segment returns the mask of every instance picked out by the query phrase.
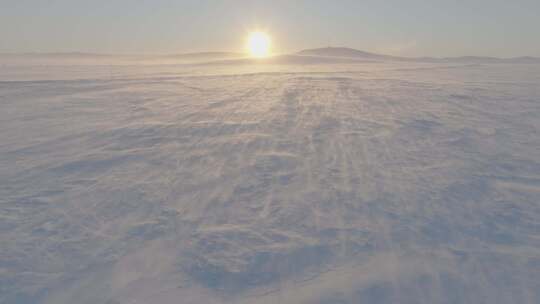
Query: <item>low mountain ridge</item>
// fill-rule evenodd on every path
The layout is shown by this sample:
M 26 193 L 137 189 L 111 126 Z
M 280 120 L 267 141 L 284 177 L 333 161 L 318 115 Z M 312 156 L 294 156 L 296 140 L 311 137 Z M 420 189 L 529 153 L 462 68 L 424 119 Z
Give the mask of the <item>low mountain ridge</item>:
M 345 47 L 328 47 L 324 48 L 319 48 L 302 50 L 297 53 L 298 55 L 307 56 L 333 57 L 338 58 L 348 58 L 378 60 L 395 61 L 418 62 L 431 62 L 438 63 L 451 62 L 474 63 L 540 63 L 540 58 L 527 56 L 522 57 L 502 58 L 483 56 L 471 56 L 449 57 L 404 57 L 379 54 L 364 51 Z
M 161 55 L 111 54 L 88 53 L 82 52 L 58 53 L 44 53 L 0 54 L 0 65 L 125 65 L 182 64 L 216 64 L 221 65 L 244 64 L 334 64 L 376 62 L 382 62 L 386 61 L 395 62 L 431 63 L 489 64 L 494 63 L 529 64 L 540 64 L 540 58 L 527 56 L 510 58 L 501 58 L 482 56 L 438 57 L 404 57 L 373 53 L 346 47 L 327 47 L 321 48 L 307 49 L 294 53 L 279 54 L 268 58 L 260 59 L 250 58 L 247 54 L 231 52 L 203 52 Z

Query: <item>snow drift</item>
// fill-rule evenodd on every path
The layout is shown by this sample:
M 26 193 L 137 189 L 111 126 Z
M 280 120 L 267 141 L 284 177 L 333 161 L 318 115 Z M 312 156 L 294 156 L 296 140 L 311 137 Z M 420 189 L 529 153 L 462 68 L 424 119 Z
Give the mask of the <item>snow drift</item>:
M 311 65 L 283 64 L 299 57 L 289 57 L 279 64 L 217 64 L 131 67 L 4 67 L 0 83 L 0 303 L 157 303 L 505 303 L 538 303 L 540 299 L 540 166 L 539 107 L 540 67 L 520 64 L 445 64 L 402 62 L 343 62 Z

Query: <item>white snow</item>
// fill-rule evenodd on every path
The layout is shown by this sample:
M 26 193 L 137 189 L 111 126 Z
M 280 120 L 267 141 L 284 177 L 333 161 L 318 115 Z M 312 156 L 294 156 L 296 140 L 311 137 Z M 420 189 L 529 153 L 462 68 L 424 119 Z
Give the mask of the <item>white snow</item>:
M 298 55 L 258 64 L 248 61 L 198 65 L 0 66 L 0 303 L 157 303 L 540 303 L 540 65 L 389 62 L 335 62 L 297 61 Z

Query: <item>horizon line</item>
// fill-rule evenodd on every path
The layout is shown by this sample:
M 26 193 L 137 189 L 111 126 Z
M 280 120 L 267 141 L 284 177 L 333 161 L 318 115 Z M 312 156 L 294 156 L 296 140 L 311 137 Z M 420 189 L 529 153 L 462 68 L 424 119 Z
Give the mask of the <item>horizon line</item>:
M 35 51 L 13 52 L 0 52 L 0 56 L 4 56 L 45 55 L 82 55 L 105 56 L 127 57 L 134 56 L 162 57 L 183 56 L 212 55 L 223 54 L 244 56 L 242 55 L 249 55 L 245 52 L 218 50 L 212 51 L 208 50 L 204 51 L 196 51 L 173 53 L 120 53 L 83 51 L 77 50 L 79 51 Z M 540 59 L 540 56 L 523 55 L 508 57 L 500 57 L 484 55 L 472 55 L 450 56 L 437 56 L 433 55 L 425 56 L 411 56 L 391 55 L 382 53 L 372 52 L 345 46 L 328 46 L 324 47 L 308 48 L 290 52 L 276 53 L 272 54 L 271 57 L 289 55 L 302 55 L 298 53 L 309 51 L 316 51 L 328 49 L 337 49 L 361 52 L 367 55 L 371 55 L 408 59 L 448 59 L 471 58 L 494 59 L 523 59 L 525 58 Z

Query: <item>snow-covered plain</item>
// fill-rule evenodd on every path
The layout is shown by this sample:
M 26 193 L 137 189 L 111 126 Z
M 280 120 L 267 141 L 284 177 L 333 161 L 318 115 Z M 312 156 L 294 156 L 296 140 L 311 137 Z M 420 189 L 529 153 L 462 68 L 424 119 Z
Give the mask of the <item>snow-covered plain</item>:
M 540 64 L 473 64 L 398 62 L 236 64 L 223 62 L 217 64 L 121 66 L 0 66 L 0 303 L 155 304 L 190 303 L 319 303 L 540 303 Z

